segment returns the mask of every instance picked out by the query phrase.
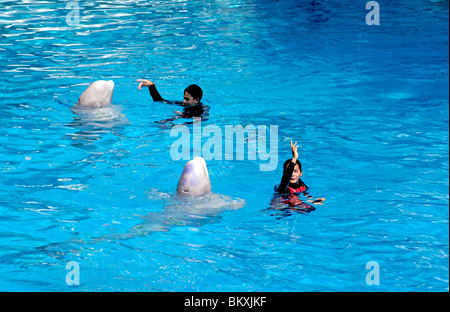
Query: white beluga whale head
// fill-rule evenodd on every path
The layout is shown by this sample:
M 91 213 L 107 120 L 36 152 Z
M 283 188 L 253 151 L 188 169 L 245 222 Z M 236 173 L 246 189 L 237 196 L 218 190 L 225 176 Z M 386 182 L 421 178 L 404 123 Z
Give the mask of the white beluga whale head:
M 92 83 L 81 95 L 78 100 L 77 105 L 83 107 L 95 109 L 107 107 L 111 104 L 113 95 L 114 87 L 114 82 L 111 80 L 107 81 L 103 80 L 99 80 Z
M 195 157 L 194 159 L 188 162 L 185 166 L 182 174 L 179 180 L 177 188 L 177 193 L 184 196 L 189 196 L 193 197 L 197 196 L 201 196 L 207 193 L 211 192 L 211 185 L 206 165 L 204 158 L 200 157 Z

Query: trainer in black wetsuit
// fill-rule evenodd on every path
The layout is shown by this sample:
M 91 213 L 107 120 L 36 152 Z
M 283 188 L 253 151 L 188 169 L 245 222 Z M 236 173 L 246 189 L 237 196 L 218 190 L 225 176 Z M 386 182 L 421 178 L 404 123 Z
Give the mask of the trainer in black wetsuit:
M 177 101 L 168 101 L 162 98 L 160 94 L 157 90 L 155 84 L 151 81 L 139 79 L 138 81 L 141 82 L 139 89 L 143 86 L 147 86 L 153 101 L 162 102 L 169 104 L 173 104 L 178 105 L 183 107 L 183 112 L 179 112 L 172 118 L 164 120 L 158 123 L 163 123 L 170 122 L 176 119 L 181 118 L 186 118 L 201 117 L 204 121 L 209 115 L 209 106 L 204 105 L 200 102 L 202 98 L 203 94 L 202 90 L 199 86 L 194 84 L 187 87 L 184 91 L 184 98 L 183 102 Z

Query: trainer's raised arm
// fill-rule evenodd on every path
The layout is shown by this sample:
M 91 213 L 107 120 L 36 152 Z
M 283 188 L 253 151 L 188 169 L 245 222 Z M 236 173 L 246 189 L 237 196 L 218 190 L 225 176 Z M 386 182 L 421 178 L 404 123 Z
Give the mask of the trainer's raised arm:
M 291 144 L 291 148 L 293 157 L 291 161 L 291 162 L 296 163 L 297 160 L 299 155 L 298 154 L 298 145 L 296 144 L 298 144 L 296 141 L 293 145 L 292 143 L 292 139 L 290 143 Z

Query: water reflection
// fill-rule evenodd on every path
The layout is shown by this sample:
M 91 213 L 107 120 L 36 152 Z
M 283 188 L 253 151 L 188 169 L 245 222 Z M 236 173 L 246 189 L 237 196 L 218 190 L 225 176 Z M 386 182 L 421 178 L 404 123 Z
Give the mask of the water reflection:
M 77 130 L 74 134 L 68 134 L 63 138 L 71 140 L 71 145 L 80 148 L 91 150 L 96 149 L 95 142 L 99 141 L 102 136 L 109 133 L 115 136 L 122 137 L 123 128 L 131 124 L 124 113 L 123 115 L 121 106 L 111 105 L 103 108 L 93 109 L 74 105 L 71 109 L 75 116 L 72 122 L 66 125 Z

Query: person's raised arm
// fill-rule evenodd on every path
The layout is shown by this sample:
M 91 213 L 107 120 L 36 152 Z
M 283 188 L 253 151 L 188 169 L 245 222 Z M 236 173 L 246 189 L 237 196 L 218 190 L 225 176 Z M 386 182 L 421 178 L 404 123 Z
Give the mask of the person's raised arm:
M 284 169 L 282 178 L 277 190 L 279 193 L 283 193 L 287 192 L 287 191 L 289 184 L 291 178 L 298 158 L 298 150 L 297 152 L 298 147 L 297 142 L 293 144 L 292 145 L 292 140 L 291 143 L 291 148 L 293 157 L 289 163 L 286 168 L 282 168 Z
M 296 141 L 293 146 L 292 141 L 291 139 L 291 147 L 293 158 L 291 159 L 291 163 L 294 163 L 294 166 L 296 162 L 298 159 L 298 146 Z
M 164 100 L 161 96 L 157 90 L 155 85 L 152 81 L 143 79 L 137 79 L 137 82 L 140 82 L 138 88 L 140 91 L 143 86 L 148 87 L 150 94 L 154 102 L 155 101 L 164 101 Z

